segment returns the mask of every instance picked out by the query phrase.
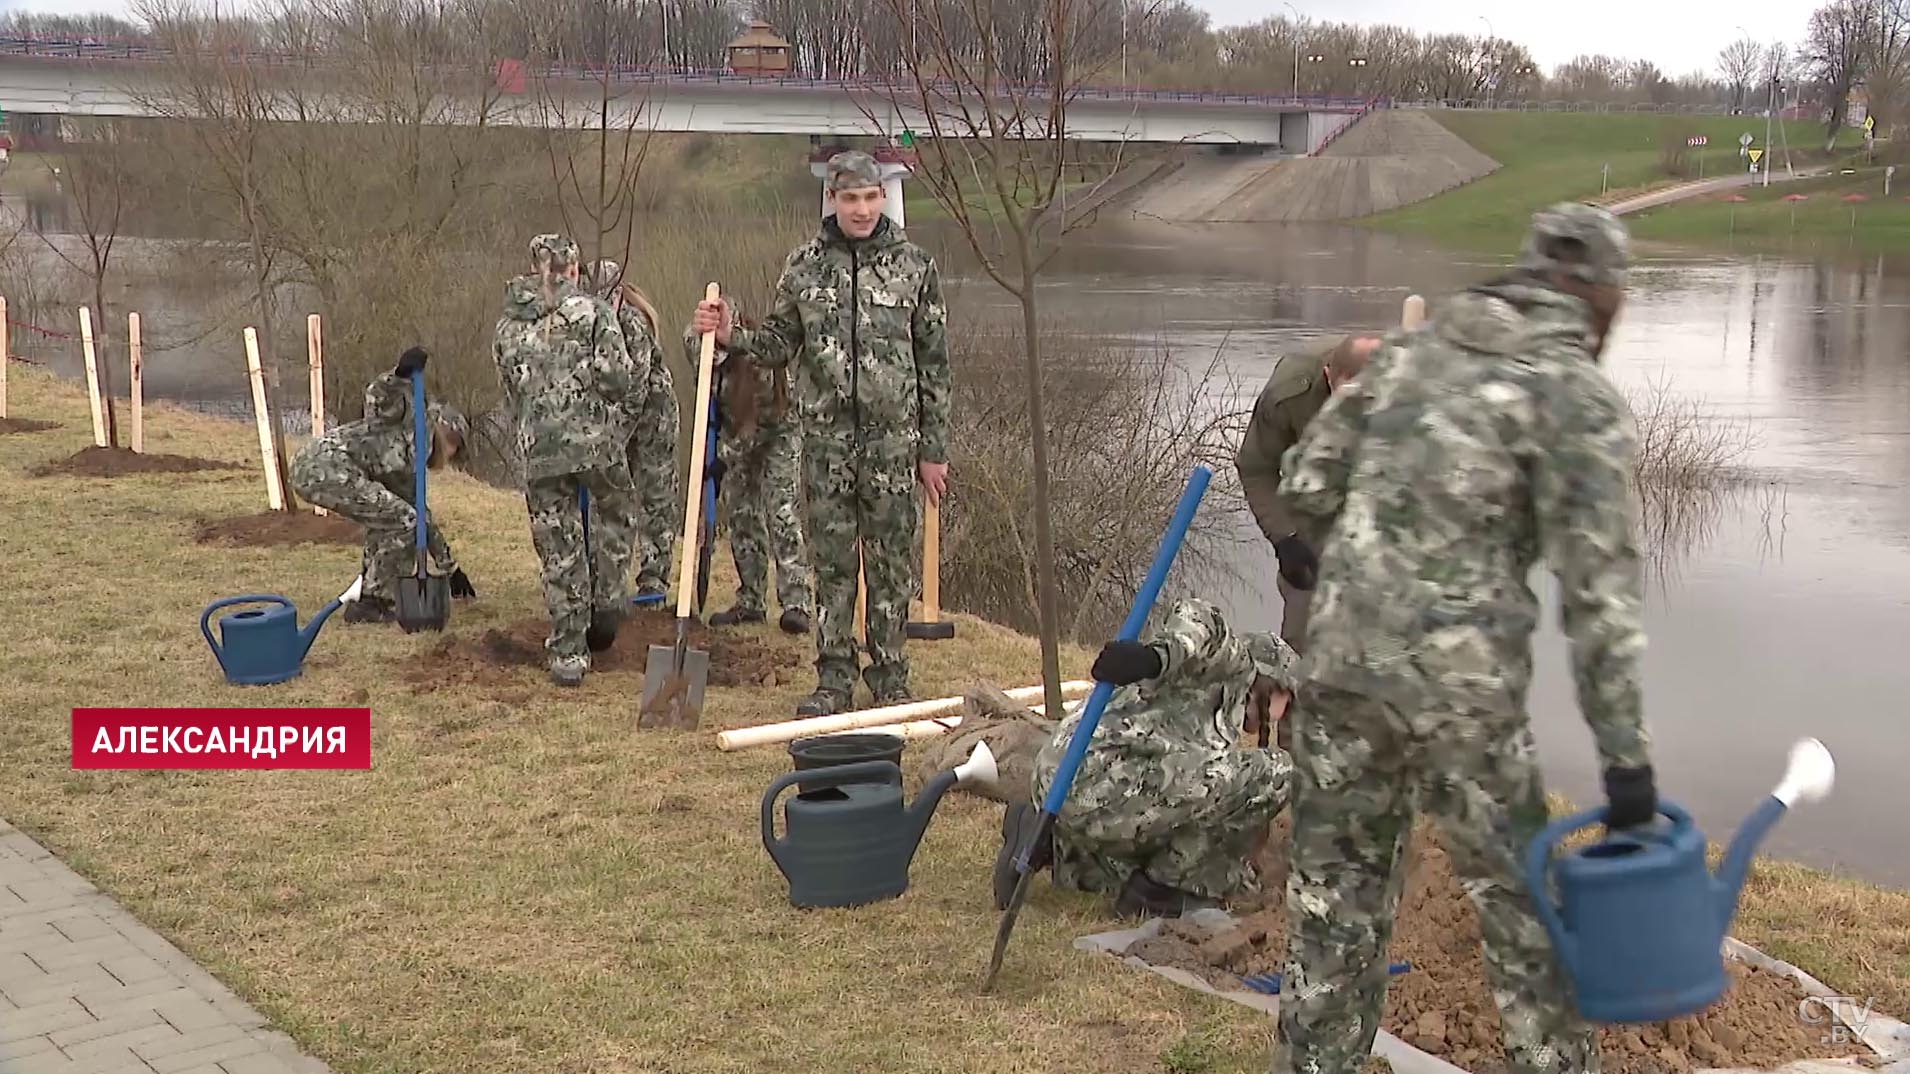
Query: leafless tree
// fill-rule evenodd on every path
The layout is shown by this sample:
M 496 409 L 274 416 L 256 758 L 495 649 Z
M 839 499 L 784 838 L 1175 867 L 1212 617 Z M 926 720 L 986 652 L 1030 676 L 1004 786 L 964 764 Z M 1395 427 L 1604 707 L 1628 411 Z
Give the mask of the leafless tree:
M 64 145 L 61 186 L 71 197 L 78 226 L 82 257 L 71 257 L 52 236 L 39 235 L 49 250 L 86 278 L 90 288 L 96 368 L 104 411 L 108 447 L 119 447 L 111 361 L 114 320 L 109 314 L 106 293 L 115 245 L 138 193 L 122 143 L 130 140 L 125 122 L 109 120 L 88 120 L 75 123 L 81 137 Z
M 1863 76 L 1868 44 L 1874 19 L 1874 0 L 1833 0 L 1812 14 L 1805 44 L 1805 58 L 1813 75 L 1821 84 L 1827 96 L 1826 138 L 1828 147 L 1833 144 L 1847 117 L 1850 91 Z
M 1743 108 L 1748 90 L 1757 79 L 1762 65 L 1763 51 L 1755 41 L 1747 37 L 1734 42 L 1719 52 L 1717 67 L 1730 89 L 1731 97 L 1731 106 L 1734 110 Z

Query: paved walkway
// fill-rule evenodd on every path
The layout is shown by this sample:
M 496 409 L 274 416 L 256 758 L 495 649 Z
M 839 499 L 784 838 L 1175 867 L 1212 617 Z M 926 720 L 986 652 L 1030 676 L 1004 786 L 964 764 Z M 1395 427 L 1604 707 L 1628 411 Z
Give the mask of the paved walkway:
M 1746 172 L 1733 175 L 1676 185 L 1610 203 L 1606 207 L 1616 215 L 1623 215 L 1721 191 L 1752 186 L 1763 182 L 1763 175 L 1754 176 Z M 1830 173 L 1826 168 L 1806 168 L 1794 172 L 1772 173 L 1770 179 L 1773 184 L 1815 178 Z
M 0 1074 L 330 1074 L 327 1065 L 301 1054 L 294 1042 L 174 947 L 27 836 L 0 819 Z

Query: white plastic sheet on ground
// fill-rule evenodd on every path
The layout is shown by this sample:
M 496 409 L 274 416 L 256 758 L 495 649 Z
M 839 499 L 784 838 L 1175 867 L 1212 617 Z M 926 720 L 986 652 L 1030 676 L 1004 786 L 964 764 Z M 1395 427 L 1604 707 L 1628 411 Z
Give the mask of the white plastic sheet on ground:
M 1796 979 L 1807 994 L 1823 999 L 1822 1009 L 1812 1009 L 1811 1017 L 1826 1018 L 1825 1032 L 1832 1030 L 1824 1010 L 1839 1021 L 1851 1038 L 1862 1042 L 1883 1061 L 1876 1067 L 1853 1060 L 1800 1060 L 1776 1069 L 1786 1074 L 1850 1074 L 1854 1071 L 1880 1070 L 1889 1074 L 1910 1074 L 1910 1025 L 1875 1010 L 1864 1011 L 1865 997 L 1848 1000 L 1801 970 L 1727 936 L 1723 947 L 1724 955 Z M 1278 1014 L 1278 997 L 1245 990 L 1219 990 L 1191 972 L 1176 968 L 1156 966 L 1124 953 L 1134 942 L 1158 935 L 1163 922 L 1152 918 L 1138 927 L 1081 937 L 1075 941 L 1075 948 L 1105 953 L 1187 987 L 1272 1015 Z M 1374 1053 L 1388 1060 L 1397 1074 L 1470 1074 L 1463 1069 L 1418 1048 L 1382 1029 L 1376 1039 Z M 1187 916 L 1188 921 L 1207 928 L 1223 930 L 1236 924 L 1229 913 L 1219 910 L 1199 910 Z M 1736 1068 L 1700 1068 L 1698 1074 L 1772 1074 L 1764 1071 L 1741 1071 Z

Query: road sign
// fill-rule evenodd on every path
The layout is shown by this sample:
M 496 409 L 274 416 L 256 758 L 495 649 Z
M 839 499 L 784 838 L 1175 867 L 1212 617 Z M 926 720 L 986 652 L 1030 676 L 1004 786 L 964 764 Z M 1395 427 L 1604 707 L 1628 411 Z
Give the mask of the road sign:
M 1867 135 L 1873 133 L 1875 124 L 1874 116 L 1866 116 L 1863 127 Z
M 1756 164 L 1764 153 L 1764 150 L 1760 148 L 1753 148 L 1748 150 L 1748 155 L 1753 164 Z
M 1688 139 L 1688 146 L 1695 147 L 1702 147 L 1708 145 L 1708 137 L 1704 135 L 1698 135 Z
M 1751 133 L 1747 132 L 1742 134 L 1739 140 L 1741 146 L 1749 147 L 1754 141 L 1754 137 Z

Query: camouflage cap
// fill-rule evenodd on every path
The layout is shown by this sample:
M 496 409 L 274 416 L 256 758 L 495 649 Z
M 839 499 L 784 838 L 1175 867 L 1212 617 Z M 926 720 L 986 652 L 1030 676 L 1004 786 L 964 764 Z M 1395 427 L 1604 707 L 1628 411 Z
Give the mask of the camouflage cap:
M 548 255 L 553 269 L 565 269 L 579 262 L 581 254 L 577 244 L 567 237 L 553 233 L 538 234 L 531 240 L 529 250 L 533 264 Z
M 1518 262 L 1519 269 L 1536 272 L 1557 272 L 1589 284 L 1623 287 L 1627 284 L 1630 256 L 1629 230 L 1617 216 L 1602 208 L 1582 203 L 1559 203 L 1536 213 Z
M 1275 634 L 1267 632 L 1254 632 L 1246 635 L 1246 642 L 1250 657 L 1256 671 L 1274 681 L 1281 688 L 1292 692 L 1297 686 L 1298 656 L 1292 648 Z
M 826 175 L 826 187 L 830 192 L 880 186 L 882 181 L 879 165 L 871 155 L 860 151 L 849 150 L 836 154 L 828 161 Z
M 586 284 L 592 291 L 601 295 L 607 293 L 620 279 L 623 270 L 617 261 L 605 258 L 597 260 L 588 267 L 585 277 Z
M 443 403 L 427 405 L 427 416 L 433 424 L 455 435 L 461 444 L 469 441 L 469 424 L 465 417 L 455 408 Z

